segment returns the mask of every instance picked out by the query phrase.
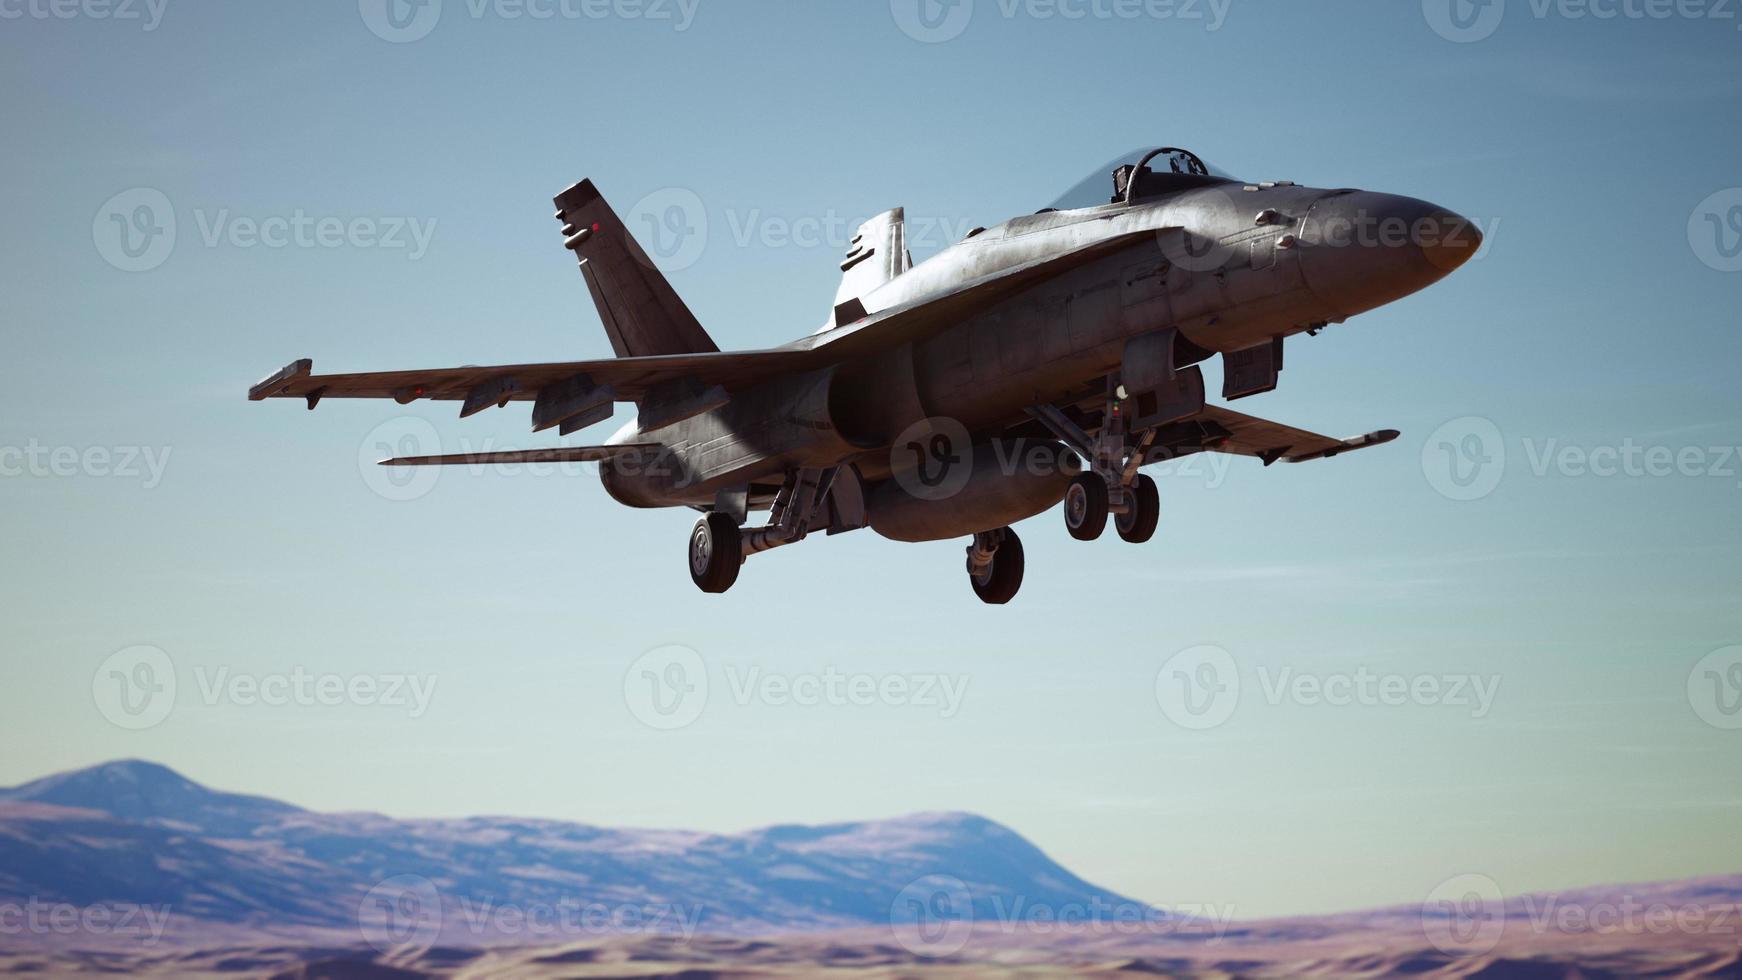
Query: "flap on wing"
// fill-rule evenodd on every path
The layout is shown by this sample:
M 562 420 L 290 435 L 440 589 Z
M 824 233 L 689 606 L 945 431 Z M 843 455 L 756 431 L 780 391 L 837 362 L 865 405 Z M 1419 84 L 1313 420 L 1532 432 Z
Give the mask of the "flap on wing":
M 1330 457 L 1394 441 L 1401 434 L 1396 430 L 1382 430 L 1351 439 L 1338 439 L 1233 411 L 1219 406 L 1207 406 L 1196 421 L 1212 423 L 1229 434 L 1205 446 L 1210 451 L 1257 457 L 1268 466 L 1278 460 L 1294 463 Z
M 643 443 L 626 443 L 606 446 L 575 446 L 519 451 L 507 451 L 415 457 L 399 457 L 380 461 L 380 466 L 454 465 L 554 464 L 567 463 L 595 462 L 626 454 L 662 448 L 657 444 Z

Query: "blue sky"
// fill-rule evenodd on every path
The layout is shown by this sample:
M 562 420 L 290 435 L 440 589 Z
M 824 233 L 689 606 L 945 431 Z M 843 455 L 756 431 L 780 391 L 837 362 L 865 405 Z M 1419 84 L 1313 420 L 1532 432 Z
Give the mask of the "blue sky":
M 1440 2 L 1142 4 L 980 0 L 917 19 L 914 3 L 538 4 L 449 0 L 394 22 L 377 0 L 331 5 L 0 2 L 6 277 L 0 447 L 8 683 L 0 686 L 0 784 L 122 756 L 158 759 L 203 781 L 319 807 L 423 815 L 503 813 L 721 830 L 957 808 L 1009 823 L 1084 877 L 1158 904 L 1213 903 L 1252 916 L 1416 901 L 1453 875 L 1485 874 L 1507 892 L 1738 869 L 1742 675 L 1742 564 L 1737 241 L 1742 241 L 1741 21 L 1511 0 L 1451 18 Z M 691 202 L 675 285 L 723 347 L 764 347 L 810 331 L 826 317 L 852 224 L 904 204 L 922 257 L 965 231 L 1043 206 L 1114 154 L 1144 144 L 1188 146 L 1232 174 L 1425 197 L 1473 217 L 1489 234 L 1483 256 L 1430 290 L 1291 346 L 1281 389 L 1239 409 L 1340 436 L 1395 426 L 1405 436 L 1386 448 L 1295 468 L 1216 458 L 1162 473 L 1163 529 L 1149 547 L 1071 542 L 1055 513 L 1022 526 L 1030 571 L 1016 604 L 985 609 L 962 582 L 960 543 L 906 547 L 857 533 L 758 557 L 726 598 L 697 594 L 679 557 L 692 515 L 618 509 L 589 474 L 442 473 L 433 484 L 395 485 L 362 461 L 411 434 L 444 450 L 533 446 L 522 406 L 458 422 L 450 406 L 248 404 L 246 386 L 298 356 L 334 371 L 606 357 L 610 349 L 550 211 L 554 193 L 589 176 L 637 228 Z M 1203 645 L 1225 652 L 1241 684 L 1220 725 L 1181 725 L 1158 692 Z M 673 644 L 695 652 L 709 689 L 690 725 L 656 729 L 635 691 Z M 116 723 L 110 676 L 162 655 L 177 683 L 163 718 L 137 730 Z M 1367 676 L 1440 687 L 1402 703 L 1327 704 L 1311 691 Z M 792 704 L 779 693 L 835 674 L 889 687 L 869 703 Z M 299 677 L 352 685 L 338 703 L 258 697 Z M 382 704 L 391 679 L 429 684 L 424 701 Z M 924 679 L 960 698 L 925 704 Z

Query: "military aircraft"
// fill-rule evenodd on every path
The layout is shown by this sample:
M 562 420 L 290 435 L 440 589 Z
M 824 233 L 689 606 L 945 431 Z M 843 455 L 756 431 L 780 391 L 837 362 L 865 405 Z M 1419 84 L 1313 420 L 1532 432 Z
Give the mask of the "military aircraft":
M 613 359 L 318 376 L 304 358 L 252 387 L 250 399 L 301 398 L 311 410 L 326 398 L 458 401 L 462 418 L 515 401 L 531 401 L 532 430 L 569 434 L 612 417 L 615 403 L 634 402 L 639 416 L 601 445 L 384 460 L 388 466 L 593 461 L 610 496 L 631 508 L 688 507 L 701 513 L 686 547 L 691 579 L 706 593 L 725 593 L 749 556 L 802 541 L 816 529 L 833 534 L 866 527 L 903 543 L 968 537 L 966 571 L 973 590 L 984 603 L 1007 603 L 1022 585 L 1025 555 L 1013 525 L 1059 505 L 1071 536 L 1093 541 L 1111 520 L 1122 539 L 1141 544 L 1156 532 L 1161 504 L 1145 465 L 1204 451 L 1298 464 L 1393 441 L 1399 433 L 1388 429 L 1347 440 L 1318 435 L 1207 403 L 1200 363 L 1220 354 L 1226 402 L 1266 392 L 1278 385 L 1286 338 L 1318 331 L 1424 288 L 1468 261 L 1482 241 L 1471 221 L 1424 201 L 1382 193 L 1235 180 L 1186 150 L 1169 147 L 1123 156 L 1044 210 L 980 229 L 916 266 L 906 245 L 903 209 L 886 212 L 861 225 L 845 258 L 833 313 L 817 333 L 772 349 L 722 352 L 590 180 L 554 198 L 565 246 L 574 252 L 615 354 Z

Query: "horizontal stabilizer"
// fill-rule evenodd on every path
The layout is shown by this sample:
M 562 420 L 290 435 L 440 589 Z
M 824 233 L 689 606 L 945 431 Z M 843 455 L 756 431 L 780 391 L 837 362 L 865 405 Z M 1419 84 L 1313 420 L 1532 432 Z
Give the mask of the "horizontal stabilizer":
M 562 447 L 534 450 L 493 452 L 415 457 L 401 457 L 379 461 L 382 466 L 462 465 L 510 465 L 596 462 L 622 455 L 662 448 L 658 443 L 630 443 L 617 445 Z

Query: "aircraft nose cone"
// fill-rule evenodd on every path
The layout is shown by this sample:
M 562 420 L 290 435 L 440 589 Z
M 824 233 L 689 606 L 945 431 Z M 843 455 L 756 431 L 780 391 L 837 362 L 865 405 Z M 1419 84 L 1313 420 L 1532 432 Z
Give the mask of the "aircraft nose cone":
M 1319 200 L 1310 210 L 1301 235 L 1303 273 L 1309 286 L 1335 316 L 1352 316 L 1409 295 L 1441 279 L 1468 261 L 1481 246 L 1482 235 L 1470 220 L 1429 202 L 1390 194 L 1357 191 L 1332 194 Z

